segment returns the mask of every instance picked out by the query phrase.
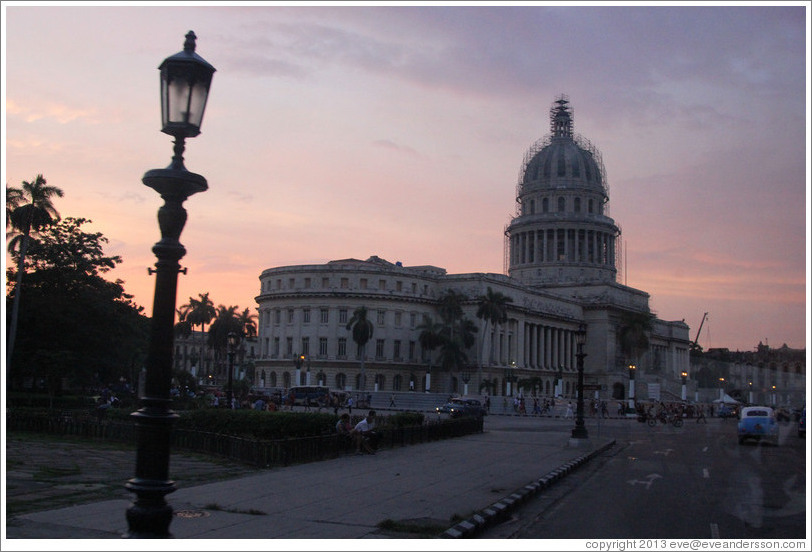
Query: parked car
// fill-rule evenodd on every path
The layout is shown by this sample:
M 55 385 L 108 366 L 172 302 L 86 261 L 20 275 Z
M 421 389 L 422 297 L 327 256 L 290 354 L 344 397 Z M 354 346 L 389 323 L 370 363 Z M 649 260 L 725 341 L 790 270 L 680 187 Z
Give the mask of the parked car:
M 464 416 L 472 416 L 481 417 L 486 415 L 487 413 L 486 409 L 482 406 L 481 402 L 475 399 L 457 399 L 452 401 L 452 405 L 449 412 L 449 416 L 452 418 L 456 418 Z
M 804 438 L 805 436 L 806 408 L 805 410 L 805 406 L 802 411 L 798 420 L 798 426 L 797 430 L 798 432 L 798 436 Z
M 757 441 L 769 441 L 778 446 L 779 426 L 776 417 L 775 411 L 770 407 L 762 406 L 749 406 L 741 409 L 738 424 L 738 438 L 739 444 L 743 444 L 747 439 L 753 439 Z

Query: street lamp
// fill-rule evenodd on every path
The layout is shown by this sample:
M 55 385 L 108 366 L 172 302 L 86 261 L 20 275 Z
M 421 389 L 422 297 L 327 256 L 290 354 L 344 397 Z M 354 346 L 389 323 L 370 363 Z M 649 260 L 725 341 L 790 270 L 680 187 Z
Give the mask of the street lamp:
M 512 388 L 511 388 L 513 377 L 513 368 L 504 368 L 504 377 L 506 384 L 506 396 L 512 396 Z M 511 366 L 515 366 L 515 363 L 511 363 Z
M 749 390 L 748 396 L 749 402 L 749 404 L 753 404 L 753 396 L 752 385 L 752 381 L 750 381 L 748 382 Z
M 633 414 L 636 410 L 635 401 L 634 403 L 635 395 L 635 383 L 636 365 L 632 364 L 628 365 L 629 373 L 629 408 Z
M 578 375 L 577 390 L 578 391 L 577 404 L 576 424 L 571 433 L 571 437 L 577 439 L 588 439 L 588 433 L 584 424 L 583 413 L 584 415 L 584 358 L 588 355 L 583 352 L 583 347 L 586 341 L 586 324 L 580 324 L 578 329 L 575 333 L 575 340 L 577 348 L 576 354 Z
M 463 371 L 461 374 L 462 379 L 464 383 L 464 391 L 463 395 L 466 396 L 468 395 L 468 385 L 471 378 L 471 373 L 468 371 Z
M 163 132 L 175 137 L 173 162 L 167 168 L 150 170 L 142 178 L 143 183 L 157 191 L 165 203 L 157 212 L 162 239 L 151 248 L 157 259 L 156 268 L 148 271 L 156 276 L 148 355 L 146 363 L 146 380 L 138 411 L 133 413 L 137 445 L 135 477 L 126 482 L 127 490 L 136 494 L 137 498 L 127 511 L 128 531 L 126 536 L 137 538 L 168 538 L 173 509 L 165 502 L 165 495 L 176 490 L 175 482 L 168 480 L 171 430 L 177 415 L 171 409 L 170 387 L 174 336 L 173 332 L 179 262 L 186 252 L 179 239 L 187 217 L 182 204 L 190 195 L 207 190 L 206 178 L 188 171 L 183 164 L 184 139 L 199 135 L 214 68 L 195 53 L 195 34 L 189 30 L 182 52 L 165 59 L 159 67 Z
M 681 397 L 683 401 L 686 401 L 687 397 L 687 390 L 686 386 L 688 373 L 686 371 L 682 371 L 681 373 L 682 385 L 682 390 Z
M 233 408 L 233 368 L 237 345 L 238 345 L 239 337 L 235 332 L 229 332 L 227 336 L 228 354 L 228 359 L 229 363 L 228 365 L 227 388 L 227 408 Z
M 719 378 L 720 390 L 720 396 L 719 398 L 720 402 L 724 403 L 724 384 L 725 380 L 724 376 Z

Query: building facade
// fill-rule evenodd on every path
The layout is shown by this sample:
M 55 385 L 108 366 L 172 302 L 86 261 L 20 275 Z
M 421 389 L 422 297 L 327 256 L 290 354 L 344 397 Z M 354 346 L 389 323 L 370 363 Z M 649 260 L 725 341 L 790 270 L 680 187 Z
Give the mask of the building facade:
M 365 260 L 347 259 L 320 264 L 269 268 L 260 274 L 258 351 L 254 381 L 260 387 L 287 387 L 308 382 L 346 390 L 362 390 L 362 363 L 347 324 L 356 308 L 364 306 L 375 329 L 363 361 L 364 391 L 430 391 L 457 394 L 467 387 L 470 393 L 505 395 L 527 392 L 526 382 L 533 382 L 531 392 L 547 396 L 574 397 L 577 377 L 575 333 L 581 324 L 587 325 L 585 379 L 596 397 L 627 400 L 631 364 L 635 365 L 637 397 L 664 392 L 680 395 L 681 373 L 689 369 L 689 328 L 684 322 L 654 319 L 646 334 L 649 347 L 633 355 L 624 349 L 621 333 L 631 314 L 649 313 L 649 294 L 618 283 L 620 228 L 609 215 L 609 189 L 600 152 L 585 139 L 573 133 L 574 117 L 567 98 L 561 95 L 550 109 L 550 134 L 534 144 L 524 156 L 516 189 L 516 212 L 505 229 L 506 274 L 481 273 L 451 274 L 435 266 L 403 266 L 374 256 Z M 419 341 L 424 316 L 438 319 L 438 299 L 450 290 L 462 296 L 462 314 L 477 325 L 475 343 L 465 351 L 467 362 L 452 368 L 438 369 L 438 351 L 423 351 Z M 506 323 L 492 325 L 476 317 L 479 301 L 490 289 L 509 297 Z

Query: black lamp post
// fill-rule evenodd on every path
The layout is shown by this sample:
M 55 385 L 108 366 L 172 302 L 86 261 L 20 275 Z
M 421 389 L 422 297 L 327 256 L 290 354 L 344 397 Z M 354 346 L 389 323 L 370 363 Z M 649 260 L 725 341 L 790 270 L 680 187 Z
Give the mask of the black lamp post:
M 238 343 L 238 338 L 237 334 L 233 332 L 229 332 L 227 336 L 228 353 L 228 359 L 229 363 L 228 367 L 227 386 L 227 401 L 228 399 L 227 408 L 233 408 L 233 372 L 234 360 Z
M 163 132 L 175 137 L 174 155 L 170 167 L 148 171 L 142 178 L 143 183 L 157 191 L 165 202 L 157 213 L 162 238 L 152 249 L 157 258 L 156 269 L 148 269 L 156 278 L 144 391 L 140 397 L 140 409 L 133 413 L 137 442 L 136 475 L 124 486 L 138 497 L 127 511 L 128 531 L 126 536 L 137 538 L 170 538 L 169 528 L 173 513 L 164 496 L 176 490 L 175 482 L 168 480 L 171 430 L 177 415 L 171 409 L 170 387 L 173 349 L 173 332 L 179 263 L 186 250 L 178 240 L 186 221 L 186 212 L 182 205 L 189 196 L 208 189 L 205 177 L 185 170 L 182 157 L 185 139 L 199 135 L 214 68 L 194 52 L 196 36 L 191 30 L 186 36 L 183 51 L 164 60 L 160 66 L 161 98 Z
M 583 347 L 586 341 L 586 325 L 580 324 L 578 329 L 575 333 L 575 338 L 577 349 L 576 355 L 578 376 L 577 387 L 578 396 L 577 399 L 577 405 L 576 422 L 570 437 L 577 439 L 588 439 L 588 433 L 583 419 L 584 410 L 584 358 L 588 355 L 583 352 Z
M 629 408 L 631 412 L 636 412 L 636 406 L 634 401 L 635 397 L 635 381 L 636 365 L 631 363 L 628 367 L 629 371 Z

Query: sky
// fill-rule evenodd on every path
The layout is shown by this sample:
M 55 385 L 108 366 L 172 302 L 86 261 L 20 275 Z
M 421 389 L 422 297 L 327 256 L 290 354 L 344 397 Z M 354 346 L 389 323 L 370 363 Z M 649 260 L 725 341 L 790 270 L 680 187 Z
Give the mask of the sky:
M 709 314 L 698 340 L 701 346 L 753 351 L 757 344 L 809 346 L 809 193 L 810 187 L 809 2 L 710 5 L 538 3 L 418 3 L 349 5 L 293 3 L 82 3 L 3 2 L 3 179 L 13 187 L 42 175 L 66 194 L 54 203 L 61 216 L 86 217 L 109 241 L 104 252 L 124 259 L 112 273 L 151 315 L 154 286 L 152 245 L 160 239 L 157 221 L 160 196 L 140 181 L 145 171 L 169 165 L 173 139 L 160 132 L 159 63 L 181 50 L 189 29 L 197 35 L 197 53 L 217 68 L 200 136 L 186 140 L 185 167 L 206 177 L 210 189 L 187 199 L 188 220 L 180 240 L 187 250 L 178 284 L 178 306 L 207 291 L 215 304 L 255 309 L 261 271 L 272 267 L 376 256 L 406 265 L 436 265 L 451 273 L 504 272 L 504 231 L 516 211 L 515 192 L 524 153 L 549 131 L 549 109 L 559 93 L 568 95 L 574 114 L 574 129 L 602 152 L 610 191 L 609 214 L 622 229 L 623 259 L 620 282 L 650 294 L 650 307 L 662 320 L 686 320 L 693 340 L 705 312 Z

